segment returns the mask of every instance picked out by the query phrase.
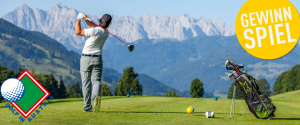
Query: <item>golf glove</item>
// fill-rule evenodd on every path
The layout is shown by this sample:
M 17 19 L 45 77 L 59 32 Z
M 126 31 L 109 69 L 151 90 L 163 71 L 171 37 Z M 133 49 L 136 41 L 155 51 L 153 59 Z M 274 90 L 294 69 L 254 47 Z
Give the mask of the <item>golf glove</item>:
M 83 13 L 79 13 L 77 19 L 81 19 L 79 20 L 83 19 L 84 15 Z

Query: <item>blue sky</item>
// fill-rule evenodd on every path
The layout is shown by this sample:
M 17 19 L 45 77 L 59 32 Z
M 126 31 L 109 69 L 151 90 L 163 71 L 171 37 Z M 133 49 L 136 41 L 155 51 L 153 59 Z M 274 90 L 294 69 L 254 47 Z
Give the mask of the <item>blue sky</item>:
M 88 2 L 81 0 L 32 0 L 14 0 L 12 3 L 12 0 L 0 0 L 0 17 L 12 11 L 23 4 L 27 4 L 30 8 L 38 8 L 44 10 L 49 10 L 55 3 L 60 3 L 64 6 L 71 7 L 88 14 L 93 14 L 99 16 L 105 13 L 109 13 L 113 15 L 123 16 L 127 16 L 129 15 L 135 17 L 135 18 L 141 16 L 146 13 L 155 15 L 160 16 L 164 15 L 177 16 L 182 16 L 183 14 L 187 14 L 195 18 L 203 17 L 211 19 L 219 19 L 224 20 L 227 26 L 234 26 L 235 22 L 236 16 L 239 10 L 247 0 L 104 0 L 91 0 Z M 299 11 L 300 9 L 300 0 L 290 0 Z

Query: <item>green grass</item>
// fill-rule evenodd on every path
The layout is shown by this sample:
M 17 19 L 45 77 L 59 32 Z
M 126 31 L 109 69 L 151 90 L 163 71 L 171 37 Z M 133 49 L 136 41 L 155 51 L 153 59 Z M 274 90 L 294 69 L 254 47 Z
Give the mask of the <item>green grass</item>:
M 229 99 L 220 99 L 216 102 L 214 99 L 196 98 L 182 98 L 160 97 L 149 97 L 145 96 L 137 97 L 134 96 L 129 98 L 123 97 L 102 97 L 101 113 L 82 112 L 83 102 L 83 98 L 67 99 L 54 99 L 37 117 L 32 120 L 30 124 L 106 124 L 181 124 L 216 124 L 220 125 L 229 124 L 249 124 L 253 125 L 262 124 L 300 124 L 300 104 L 299 100 L 300 94 L 300 90 L 279 95 L 272 97 L 273 102 L 276 106 L 277 110 L 275 113 L 276 117 L 272 120 L 256 119 L 252 113 L 248 109 L 244 100 L 236 100 L 235 118 L 229 119 L 231 100 Z M 14 116 L 8 108 L 4 107 L 5 103 L 0 104 L 0 122 L 3 124 L 24 124 L 19 121 L 17 116 Z M 215 118 L 207 119 L 204 112 L 212 110 L 216 112 Z M 194 105 L 195 111 L 194 115 L 187 114 L 185 109 Z M 28 120 L 24 122 L 28 125 Z

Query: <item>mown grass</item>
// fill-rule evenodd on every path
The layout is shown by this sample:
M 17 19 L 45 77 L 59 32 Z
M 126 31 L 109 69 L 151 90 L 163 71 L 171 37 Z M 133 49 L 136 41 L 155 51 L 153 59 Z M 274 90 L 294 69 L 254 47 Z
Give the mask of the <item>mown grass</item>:
M 272 120 L 256 119 L 252 113 L 248 109 L 244 101 L 245 100 L 236 100 L 235 118 L 229 119 L 231 100 L 229 99 L 220 99 L 216 101 L 214 99 L 196 98 L 182 98 L 160 97 L 134 96 L 129 98 L 125 97 L 102 97 L 101 113 L 82 112 L 83 102 L 83 98 L 63 99 L 53 99 L 50 104 L 45 107 L 44 110 L 33 119 L 30 124 L 106 124 L 180 124 L 221 124 L 219 125 L 228 124 L 249 124 L 253 125 L 262 124 L 300 124 L 300 101 L 299 103 L 300 90 L 279 95 L 272 97 L 273 102 L 276 106 L 277 110 L 275 113 L 276 117 Z M 3 106 L 0 106 L 0 124 L 29 124 L 27 120 L 23 123 L 18 120 L 18 116 L 14 116 L 9 109 Z M 207 119 L 204 112 L 212 110 L 216 112 L 215 118 Z M 194 115 L 187 114 L 185 109 L 191 106 L 195 106 L 195 111 Z M 1 104 L 5 106 L 5 103 Z

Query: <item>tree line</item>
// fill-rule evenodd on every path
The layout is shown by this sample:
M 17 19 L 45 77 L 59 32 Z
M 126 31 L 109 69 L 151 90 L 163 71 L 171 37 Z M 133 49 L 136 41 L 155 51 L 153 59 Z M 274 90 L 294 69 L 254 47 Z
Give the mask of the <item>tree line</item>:
M 34 69 L 31 69 L 30 72 L 51 94 L 53 96 L 56 98 L 78 98 L 82 97 L 82 92 L 80 83 L 78 82 L 72 84 L 68 84 L 66 85 L 62 79 L 62 76 L 60 76 L 60 80 L 57 80 L 52 73 L 48 74 L 44 74 L 36 73 Z M 102 82 L 101 89 L 101 96 L 110 96 L 114 95 L 118 96 L 126 96 L 127 94 L 134 95 L 142 95 L 143 90 L 143 86 L 142 85 L 137 78 L 138 74 L 138 73 L 135 72 L 133 67 L 131 66 L 130 66 L 125 69 L 124 70 L 122 76 L 117 83 L 114 88 L 115 88 L 114 94 L 113 94 L 109 88 L 109 84 Z M 8 69 L 4 66 L 0 65 L 0 83 L 2 84 L 4 80 L 8 79 L 9 78 L 15 78 L 17 77 L 23 72 L 23 68 L 19 67 L 16 74 L 13 69 Z M 190 95 L 195 98 L 201 98 L 203 97 L 205 92 L 204 91 L 203 83 L 197 78 L 195 78 L 191 83 L 191 88 Z M 168 88 L 165 96 L 168 97 L 181 97 L 183 96 L 177 94 L 174 90 L 169 89 Z
M 191 81 L 190 90 L 190 94 L 192 98 L 203 98 L 205 94 L 204 88 L 204 84 L 199 80 L 201 79 L 196 78 Z M 170 88 L 168 88 L 166 93 L 165 96 L 168 97 L 182 97 L 182 96 L 177 94 L 173 89 L 172 92 Z
M 300 64 L 293 66 L 291 69 L 285 72 L 281 73 L 276 80 L 273 87 L 273 93 L 274 95 L 283 93 L 292 91 L 299 90 L 300 88 Z
M 36 73 L 34 69 L 31 69 L 30 72 L 35 78 L 40 83 L 51 93 L 51 97 L 52 96 L 59 99 L 60 98 L 81 98 L 82 96 L 82 91 L 80 83 L 78 82 L 71 84 L 66 85 L 63 80 L 57 80 L 52 73 L 48 74 L 44 74 Z M 18 68 L 16 73 L 11 69 L 7 69 L 5 66 L 1 65 L 0 66 L 0 87 L 4 81 L 9 78 L 16 78 L 25 70 L 21 67 Z M 106 84 L 107 83 L 102 83 L 101 92 L 101 96 L 110 96 L 112 95 L 109 89 Z M 2 96 L 0 96 L 0 103 L 3 99 Z
M 62 79 L 58 80 L 54 77 L 53 73 L 47 74 L 36 73 L 34 69 L 31 69 L 30 72 L 36 79 L 40 83 L 52 94 L 50 95 L 56 98 L 81 98 L 82 96 L 82 91 L 80 83 L 78 82 L 71 84 L 66 85 Z M 121 79 L 119 79 L 119 81 L 115 87 L 115 95 L 118 96 L 126 96 L 127 94 L 134 95 L 142 95 L 142 93 L 143 89 L 141 84 L 137 78 L 138 74 L 134 71 L 133 67 L 130 66 L 125 69 Z M 0 87 L 4 81 L 9 78 L 16 78 L 25 70 L 21 67 L 18 68 L 16 74 L 13 69 L 8 69 L 4 66 L 0 64 Z M 100 95 L 103 96 L 113 96 L 113 94 L 110 90 L 107 83 L 103 82 L 102 81 L 101 87 L 101 91 Z M 0 103 L 2 99 L 3 100 L 2 96 L 0 96 Z
M 261 92 L 266 95 L 269 96 L 280 94 L 287 92 L 298 90 L 300 89 L 300 64 L 294 66 L 289 70 L 280 74 L 277 78 L 273 86 L 273 91 L 271 91 L 271 89 L 270 85 L 266 79 L 261 79 L 257 80 L 257 83 Z M 239 99 L 243 99 L 243 96 L 241 91 L 239 90 L 241 89 L 236 88 L 236 92 L 235 97 Z M 227 98 L 232 98 L 233 93 L 234 81 L 231 85 L 231 86 L 229 89 Z

